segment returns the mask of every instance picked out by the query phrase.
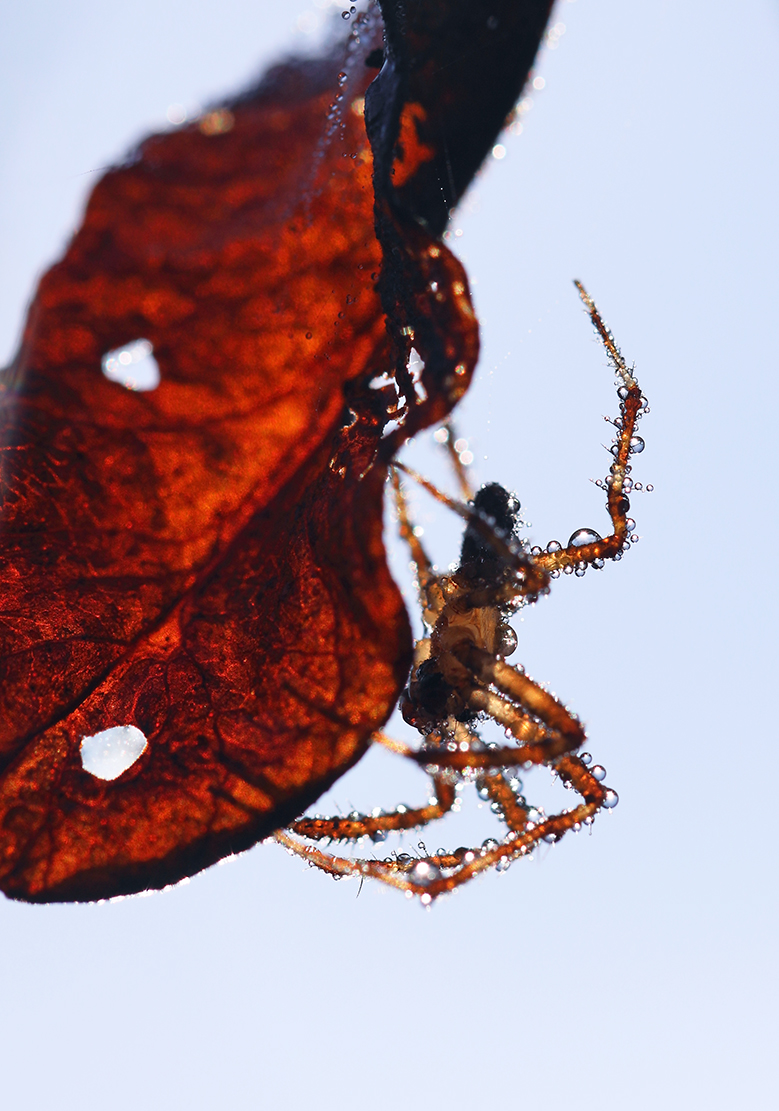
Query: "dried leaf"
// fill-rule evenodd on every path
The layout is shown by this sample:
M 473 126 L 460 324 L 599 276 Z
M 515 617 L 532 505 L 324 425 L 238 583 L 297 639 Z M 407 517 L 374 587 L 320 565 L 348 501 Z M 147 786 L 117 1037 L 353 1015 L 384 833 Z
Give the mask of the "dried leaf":
M 298 814 L 364 753 L 370 734 L 387 719 L 409 669 L 411 639 L 403 603 L 387 569 L 382 537 L 382 501 L 387 462 L 401 439 L 446 415 L 468 386 L 479 339 L 462 268 L 438 239 L 447 214 L 492 142 L 523 81 L 543 28 L 549 4 L 496 4 L 498 28 L 487 27 L 481 3 L 424 3 L 402 24 L 400 5 L 386 3 L 387 55 L 378 81 L 365 59 L 382 47 L 378 16 L 357 20 L 346 45 L 324 60 L 294 60 L 271 71 L 256 89 L 185 127 L 147 139 L 127 163 L 102 177 L 65 257 L 44 276 L 31 308 L 19 355 L 0 378 L 2 520 L 0 590 L 0 885 L 8 895 L 35 901 L 93 899 L 166 885 L 258 840 Z M 128 770 L 109 782 L 82 766 L 81 741 L 116 725 L 140 729 L 148 745 Z M 414 391 L 405 365 L 412 344 L 425 362 L 421 391 Z M 389 372 L 407 403 L 398 410 L 396 388 L 370 388 L 376 376 Z M 466 44 L 475 61 L 445 68 Z M 442 165 L 450 167 L 451 191 L 439 181 Z M 487 82 L 494 91 L 487 112 L 482 91 Z M 135 389 L 121 384 L 143 371 Z

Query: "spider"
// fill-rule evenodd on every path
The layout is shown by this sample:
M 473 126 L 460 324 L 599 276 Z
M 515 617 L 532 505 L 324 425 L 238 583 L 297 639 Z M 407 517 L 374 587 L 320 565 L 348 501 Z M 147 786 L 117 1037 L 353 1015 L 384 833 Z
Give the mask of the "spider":
M 429 634 L 417 643 L 410 679 L 399 703 L 404 719 L 423 736 L 418 750 L 378 733 L 371 739 L 423 767 L 432 779 L 429 805 L 338 817 L 303 816 L 274 836 L 278 842 L 316 867 L 335 876 L 373 877 L 427 903 L 492 867 L 502 871 L 541 842 L 557 841 L 569 830 L 591 824 L 599 809 L 615 807 L 619 797 L 603 784 L 604 769 L 591 766 L 588 754 L 576 755 L 586 738 L 580 721 L 559 700 L 506 660 L 518 643 L 509 621 L 511 614 L 548 591 L 550 580 L 562 572 L 583 574 L 588 566 L 603 567 L 605 559 L 619 559 L 629 547 L 634 523 L 629 517 L 630 456 L 642 450 L 645 442 L 635 434 L 636 424 L 648 404 L 592 299 L 578 280 L 576 286 L 619 380 L 620 414 L 609 477 L 599 485 L 606 488 L 612 532 L 605 538 L 586 528 L 574 533 L 565 547 L 553 541 L 546 549 L 525 547 L 517 535 L 520 502 L 496 482 L 473 494 L 450 432 L 446 442 L 466 504 L 448 497 L 422 477 L 396 461 L 391 471 L 401 536 L 409 548 L 416 572 L 423 619 Z M 502 841 L 490 839 L 479 848 L 461 848 L 413 857 L 402 853 L 383 859 L 338 857 L 310 844 L 316 841 L 384 841 L 389 832 L 422 828 L 454 808 L 462 782 L 471 781 L 506 827 Z M 436 573 L 411 523 L 399 473 L 405 473 L 466 521 L 459 565 L 444 575 Z M 546 764 L 582 801 L 550 817 L 526 802 L 517 770 Z M 488 718 L 500 724 L 515 743 L 486 745 L 479 736 L 478 723 Z

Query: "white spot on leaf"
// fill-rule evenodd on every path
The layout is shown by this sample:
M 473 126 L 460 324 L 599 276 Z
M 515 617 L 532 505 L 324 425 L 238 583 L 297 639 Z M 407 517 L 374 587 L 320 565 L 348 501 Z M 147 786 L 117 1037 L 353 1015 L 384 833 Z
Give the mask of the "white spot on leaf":
M 105 377 L 131 390 L 148 391 L 155 389 L 160 384 L 160 373 L 158 364 L 152 353 L 154 348 L 149 340 L 141 338 L 120 348 L 107 352 L 102 358 L 102 370 Z
M 147 741 L 143 732 L 131 725 L 113 727 L 83 738 L 80 748 L 82 764 L 85 770 L 97 778 L 109 781 L 115 779 L 132 766 L 146 749 Z

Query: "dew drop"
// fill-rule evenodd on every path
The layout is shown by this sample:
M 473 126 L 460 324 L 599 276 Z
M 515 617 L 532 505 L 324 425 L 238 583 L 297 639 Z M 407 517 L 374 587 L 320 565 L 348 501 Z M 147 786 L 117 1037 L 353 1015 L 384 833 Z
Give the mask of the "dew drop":
M 612 809 L 618 805 L 619 799 L 618 793 L 611 789 L 607 789 L 604 795 L 602 806 L 607 809 Z
M 606 769 L 600 765 L 594 765 L 590 770 L 593 777 L 596 781 L 601 782 L 606 778 Z
M 482 856 L 498 848 L 499 846 L 499 842 L 493 838 L 488 838 L 482 843 L 481 850 Z
M 82 765 L 85 770 L 97 778 L 108 781 L 115 779 L 132 766 L 147 748 L 147 740 L 142 731 L 131 725 L 112 727 L 82 739 L 80 749 Z
M 592 761 L 592 756 L 588 752 L 584 752 L 580 754 L 579 758 L 582 764 L 586 766 L 590 765 Z
M 152 353 L 154 348 L 149 340 L 141 338 L 122 347 L 106 352 L 102 359 L 102 372 L 106 378 L 134 391 L 152 391 L 160 384 L 160 373 L 158 364 Z
M 176 126 L 178 126 L 185 122 L 187 118 L 187 110 L 182 104 L 176 103 L 172 103 L 167 107 L 166 116 L 168 121 Z
M 645 447 L 645 441 L 639 435 L 631 438 L 629 446 L 631 454 L 636 454 L 642 452 Z
M 594 530 L 587 528 L 581 528 L 574 532 L 571 536 L 568 542 L 568 547 L 579 547 L 594 543 L 602 539 L 600 535 Z
M 552 553 L 559 552 L 562 546 L 558 541 L 554 540 L 548 543 L 546 549 L 547 553 Z
M 503 657 L 510 656 L 516 650 L 518 641 L 516 631 L 508 624 L 499 626 L 497 637 L 497 645 L 496 649 L 497 653 Z
M 462 863 L 467 864 L 472 862 L 476 859 L 476 855 L 474 851 L 463 846 L 461 846 L 454 850 L 453 855 Z
M 411 870 L 409 875 L 412 880 L 418 884 L 428 884 L 437 880 L 442 876 L 438 866 L 427 861 L 419 861 Z

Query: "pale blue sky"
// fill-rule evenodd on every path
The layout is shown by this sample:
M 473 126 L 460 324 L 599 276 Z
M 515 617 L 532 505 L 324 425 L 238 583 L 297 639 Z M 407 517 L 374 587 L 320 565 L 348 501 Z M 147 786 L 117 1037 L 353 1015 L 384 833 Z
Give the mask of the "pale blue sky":
M 0 902 L 0 1074 L 5 1105 L 37 1111 L 240 1108 L 462 1108 L 523 1105 L 617 1111 L 775 1107 L 777 871 L 774 681 L 777 669 L 776 382 L 779 18 L 772 2 L 575 0 L 557 7 L 565 32 L 537 69 L 546 82 L 506 152 L 480 179 L 451 229 L 473 276 L 485 343 L 481 371 L 458 419 L 476 454 L 479 476 L 517 489 L 538 543 L 606 523 L 600 493 L 589 481 L 607 472 L 605 414 L 616 412 L 610 376 L 570 282 L 581 277 L 599 303 L 652 402 L 633 476 L 656 489 L 632 500 L 641 542 L 620 564 L 561 582 L 519 625 L 518 657 L 580 713 L 621 805 L 584 834 L 469 887 L 427 913 L 392 891 L 327 881 L 272 847 L 261 847 L 170 892 L 96 907 L 32 907 Z M 303 5 L 227 0 L 218 3 L 7 0 L 2 5 L 0 155 L 0 359 L 10 353 L 34 276 L 60 252 L 95 172 L 164 120 L 169 104 L 198 105 L 240 88 L 270 57 L 309 38 L 291 27 Z M 424 781 L 373 755 L 331 792 L 330 802 L 348 808 L 420 799 Z M 442 562 L 455 558 L 458 528 L 419 509 Z M 430 475 L 442 472 L 429 448 L 411 454 Z M 489 833 L 488 816 L 472 810 L 464 827 Z M 427 843 L 460 843 L 446 828 Z

